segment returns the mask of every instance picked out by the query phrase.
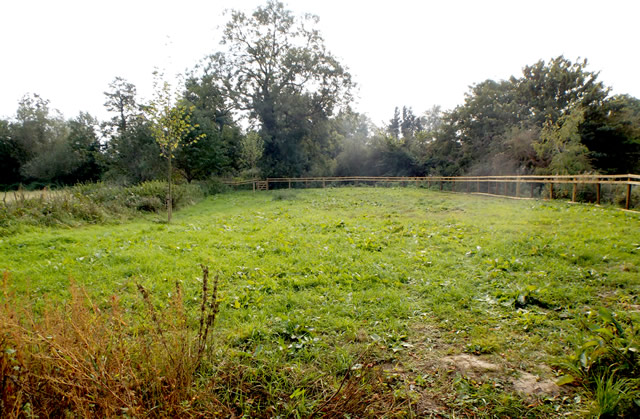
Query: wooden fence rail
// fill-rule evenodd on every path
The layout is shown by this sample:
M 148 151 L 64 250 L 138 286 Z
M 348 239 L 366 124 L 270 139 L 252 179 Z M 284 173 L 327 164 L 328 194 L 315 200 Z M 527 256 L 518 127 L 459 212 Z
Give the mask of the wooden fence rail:
M 533 199 L 535 187 L 539 187 L 542 193 L 542 186 L 547 186 L 549 200 L 554 198 L 554 185 L 572 185 L 571 197 L 573 202 L 577 202 L 578 185 L 596 185 L 596 204 L 600 204 L 601 198 L 601 185 L 624 185 L 626 189 L 625 209 L 629 209 L 631 205 L 632 186 L 640 185 L 640 175 L 626 174 L 624 175 L 533 175 L 511 176 L 440 176 L 418 177 L 388 177 L 366 176 L 330 177 L 311 177 L 254 179 L 243 181 L 222 181 L 227 185 L 232 186 L 253 185 L 253 190 L 269 190 L 272 186 L 286 184 L 289 189 L 294 184 L 304 183 L 305 187 L 314 186 L 325 186 L 338 183 L 368 183 L 372 184 L 383 183 L 393 183 L 423 185 L 430 187 L 438 186 L 440 190 L 444 190 L 444 186 L 448 185 L 448 189 L 455 192 L 480 193 L 510 196 L 511 185 L 516 185 L 512 196 L 521 197 L 524 185 L 529 186 L 529 195 Z M 499 189 L 502 185 L 502 194 Z

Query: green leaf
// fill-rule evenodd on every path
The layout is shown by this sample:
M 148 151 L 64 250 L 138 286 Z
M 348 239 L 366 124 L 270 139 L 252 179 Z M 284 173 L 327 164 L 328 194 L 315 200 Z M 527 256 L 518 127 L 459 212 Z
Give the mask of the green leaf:
M 598 311 L 601 318 L 605 321 L 611 323 L 613 323 L 613 317 L 611 313 L 607 308 L 601 307 Z
M 573 376 L 569 375 L 565 375 L 561 377 L 556 381 L 556 385 L 560 386 L 564 385 L 569 384 L 575 381 L 575 379 Z
M 588 359 L 587 355 L 585 351 L 584 351 L 580 354 L 579 359 L 581 364 L 584 369 L 588 368 Z
M 591 340 L 593 341 L 589 341 L 583 344 L 582 347 L 583 349 L 586 348 L 599 345 L 599 342 L 596 340 Z
M 594 330 L 593 331 L 593 332 L 598 333 L 605 336 L 610 338 L 614 338 L 614 336 L 612 332 L 609 329 L 605 328 L 599 328 Z
M 303 389 L 297 388 L 290 396 L 291 399 L 298 398 L 304 396 L 305 390 L 306 389 Z

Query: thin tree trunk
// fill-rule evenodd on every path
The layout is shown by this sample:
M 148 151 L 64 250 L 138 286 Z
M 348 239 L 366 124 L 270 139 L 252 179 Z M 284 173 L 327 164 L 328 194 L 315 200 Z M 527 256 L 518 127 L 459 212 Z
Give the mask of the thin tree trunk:
M 171 154 L 169 154 L 168 159 L 168 188 L 167 207 L 168 223 L 172 222 L 171 221 L 172 215 L 172 158 Z

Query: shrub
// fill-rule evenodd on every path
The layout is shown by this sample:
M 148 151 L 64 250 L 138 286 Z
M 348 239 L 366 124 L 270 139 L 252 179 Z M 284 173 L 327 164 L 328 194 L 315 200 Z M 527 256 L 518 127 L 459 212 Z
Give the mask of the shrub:
M 229 190 L 229 187 L 220 180 L 216 178 L 209 178 L 209 179 L 197 182 L 198 184 L 204 194 L 207 196 L 213 195 L 226 192 Z

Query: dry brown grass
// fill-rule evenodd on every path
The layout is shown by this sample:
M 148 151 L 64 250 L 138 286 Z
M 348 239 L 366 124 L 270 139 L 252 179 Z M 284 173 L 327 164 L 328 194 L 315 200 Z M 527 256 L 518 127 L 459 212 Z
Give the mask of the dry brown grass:
M 51 190 L 45 187 L 41 190 L 28 191 L 26 190 L 20 189 L 13 191 L 0 192 L 0 196 L 3 203 L 8 204 L 16 202 L 23 202 L 26 200 L 38 199 L 44 201 L 62 197 L 67 197 L 71 195 L 67 190 Z
M 141 288 L 150 321 L 132 327 L 123 316 L 121 308 L 114 295 L 110 310 L 99 310 L 84 291 L 74 284 L 70 286 L 71 300 L 62 306 L 48 308 L 37 318 L 28 307 L 19 306 L 16 299 L 7 292 L 8 273 L 4 273 L 4 300 L 0 310 L 0 416 L 9 418 L 35 415 L 41 417 L 58 417 L 70 414 L 83 417 L 142 416 L 173 416 L 190 417 L 226 411 L 212 396 L 203 404 L 197 396 L 198 389 L 194 381 L 206 348 L 217 310 L 216 294 L 217 280 L 210 298 L 203 292 L 203 328 L 196 335 L 188 328 L 179 286 L 169 308 L 164 313 L 156 313 L 148 292 Z M 208 271 L 205 267 L 203 283 L 207 282 Z

